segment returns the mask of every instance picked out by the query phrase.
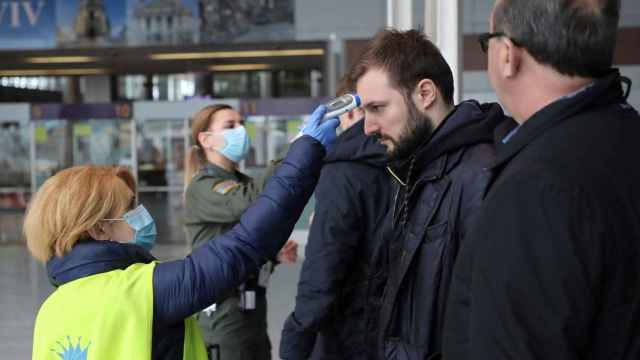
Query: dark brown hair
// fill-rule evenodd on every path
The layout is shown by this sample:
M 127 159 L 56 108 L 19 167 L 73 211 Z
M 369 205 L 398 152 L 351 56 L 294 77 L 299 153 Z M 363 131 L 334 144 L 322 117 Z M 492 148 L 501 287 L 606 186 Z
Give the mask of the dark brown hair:
M 394 86 L 403 93 L 406 97 L 414 90 L 419 81 L 426 79 L 432 80 L 441 93 L 445 102 L 452 105 L 454 90 L 453 75 L 451 69 L 437 47 L 421 32 L 416 30 L 400 31 L 389 29 L 378 32 L 369 43 L 355 65 L 351 73 L 352 80 L 356 82 L 368 71 L 373 68 L 383 69 L 388 75 Z

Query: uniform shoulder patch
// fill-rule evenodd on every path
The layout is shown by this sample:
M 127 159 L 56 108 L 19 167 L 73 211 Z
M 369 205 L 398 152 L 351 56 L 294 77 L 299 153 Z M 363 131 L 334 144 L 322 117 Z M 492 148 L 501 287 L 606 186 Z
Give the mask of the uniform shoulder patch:
M 242 185 L 238 182 L 233 180 L 227 180 L 216 183 L 213 187 L 213 191 L 219 194 L 225 195 L 236 189 L 240 187 Z

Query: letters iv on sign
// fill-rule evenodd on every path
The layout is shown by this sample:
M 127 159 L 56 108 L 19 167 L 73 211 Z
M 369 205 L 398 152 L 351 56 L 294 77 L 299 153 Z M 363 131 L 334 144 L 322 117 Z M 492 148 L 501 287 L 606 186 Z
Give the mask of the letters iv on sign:
M 39 1 L 4 1 L 0 2 L 0 25 L 7 23 L 9 23 L 11 28 L 19 28 L 25 25 L 33 27 L 37 24 L 41 14 L 46 4 L 45 0 Z M 22 21 L 25 17 L 27 21 L 27 24 L 23 24 Z

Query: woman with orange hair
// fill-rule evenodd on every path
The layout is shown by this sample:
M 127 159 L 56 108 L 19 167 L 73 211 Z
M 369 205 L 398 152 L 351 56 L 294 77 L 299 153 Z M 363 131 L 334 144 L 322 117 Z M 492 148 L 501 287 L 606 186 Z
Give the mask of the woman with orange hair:
M 335 140 L 336 119 L 320 123 L 326 110 L 322 105 L 312 115 L 302 131 L 303 135 L 293 143 L 287 156 L 267 184 L 263 193 L 242 215 L 239 222 L 232 229 L 200 246 L 184 259 L 159 263 L 144 247 L 138 245 L 140 239 L 150 240 L 155 234 L 153 220 L 143 206 L 135 207 L 135 181 L 126 169 L 94 166 L 77 166 L 62 171 L 47 180 L 33 198 L 26 215 L 24 229 L 28 247 L 33 256 L 45 263 L 50 280 L 57 288 L 41 306 L 35 324 L 32 359 L 206 359 L 207 355 L 200 332 L 191 316 L 223 297 L 225 293 L 239 285 L 268 259 L 273 258 L 289 236 L 315 186 L 326 150 Z

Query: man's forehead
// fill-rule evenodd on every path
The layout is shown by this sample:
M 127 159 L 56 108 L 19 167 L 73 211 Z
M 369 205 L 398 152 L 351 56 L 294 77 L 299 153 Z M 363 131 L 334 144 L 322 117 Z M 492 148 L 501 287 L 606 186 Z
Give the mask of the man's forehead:
M 388 72 L 381 68 L 377 67 L 373 67 L 366 71 L 357 81 L 356 86 L 362 86 L 369 85 L 373 83 L 377 84 L 388 83 Z
M 390 85 L 389 78 L 387 72 L 379 68 L 372 68 L 366 72 L 363 76 L 359 78 L 356 84 L 356 89 L 358 93 L 362 98 L 364 106 L 365 105 L 370 102 L 384 100 L 388 98 L 388 92 L 394 90 Z

